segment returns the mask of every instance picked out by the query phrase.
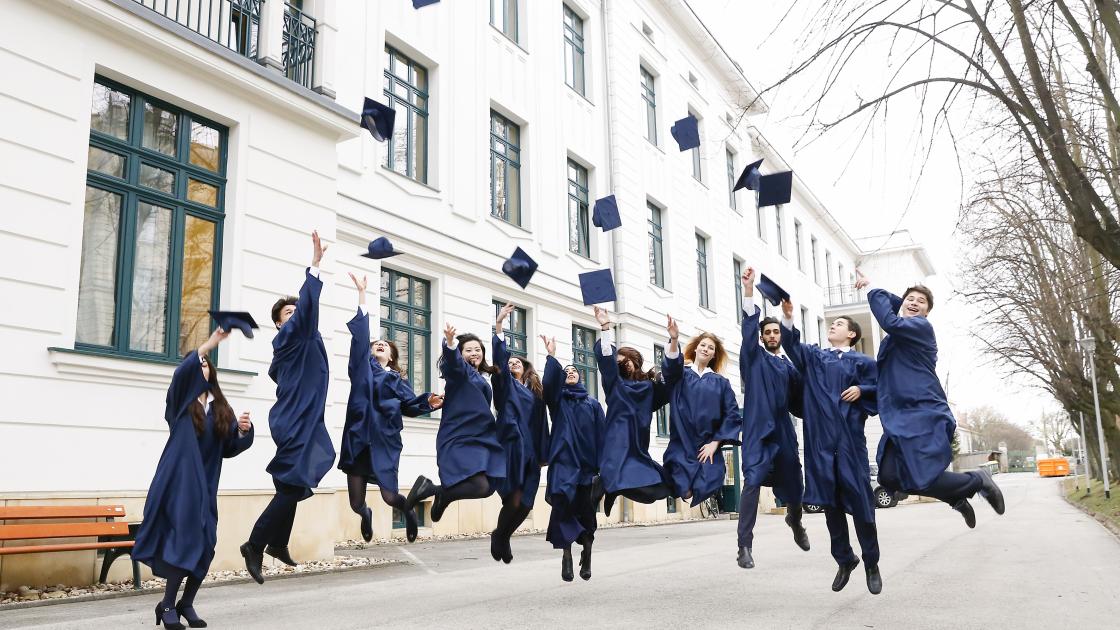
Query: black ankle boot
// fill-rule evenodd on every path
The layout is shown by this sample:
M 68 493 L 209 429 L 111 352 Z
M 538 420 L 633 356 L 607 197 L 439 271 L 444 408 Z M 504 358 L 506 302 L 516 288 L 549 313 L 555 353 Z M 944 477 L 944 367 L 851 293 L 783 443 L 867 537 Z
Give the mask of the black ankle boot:
M 176 609 L 165 606 L 161 601 L 155 605 L 156 625 L 162 624 L 168 630 L 184 630 L 185 626 L 180 622 Z
M 406 520 L 406 537 L 408 542 L 411 543 L 415 541 L 418 535 L 418 517 L 414 509 L 403 512 Z
M 266 546 L 264 552 L 274 558 L 290 566 L 297 566 L 298 564 L 295 560 L 291 558 L 288 547 L 284 546 L 272 545 L 271 544 Z
M 367 543 L 371 541 L 373 533 L 372 528 L 372 509 L 366 506 L 361 513 L 361 533 L 363 540 Z
M 189 627 L 194 628 L 204 628 L 208 625 L 203 619 L 199 618 L 191 605 L 185 605 L 181 602 L 176 604 L 175 610 L 181 618 L 187 620 Z
M 976 518 L 975 513 L 971 505 L 967 499 L 962 499 L 952 505 L 952 508 L 962 514 L 967 526 L 970 528 L 975 528 L 976 524 Z
M 503 543 L 500 529 L 502 528 L 498 527 L 490 534 L 490 552 L 494 561 L 501 561 L 503 556 Z
M 262 574 L 263 554 L 251 543 L 247 542 L 240 546 L 240 552 L 245 561 L 246 568 L 253 580 L 260 584 L 264 584 L 264 579 Z
M 840 591 L 845 587 L 849 580 L 850 574 L 858 565 L 860 561 L 856 560 L 847 564 L 841 564 L 839 567 L 832 586 L 832 590 L 836 592 Z
M 737 563 L 740 568 L 747 569 L 753 568 L 755 565 L 752 555 L 752 550 L 748 547 L 740 547 L 737 556 Z
M 570 582 L 574 580 L 573 560 L 570 548 L 564 550 L 562 558 L 562 570 L 561 574 L 562 578 L 565 582 Z
M 590 580 L 592 575 L 591 570 L 592 542 L 588 541 L 583 544 L 583 548 L 581 552 L 580 563 L 580 570 L 579 574 L 581 578 L 586 581 Z

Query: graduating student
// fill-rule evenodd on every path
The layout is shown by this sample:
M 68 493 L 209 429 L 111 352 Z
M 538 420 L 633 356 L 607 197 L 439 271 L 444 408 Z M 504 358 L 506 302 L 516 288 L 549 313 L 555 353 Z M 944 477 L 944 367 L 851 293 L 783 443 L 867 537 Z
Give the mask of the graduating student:
M 369 315 L 365 307 L 367 279 L 364 275 L 360 281 L 352 272 L 350 277 L 358 291 L 358 312 L 347 324 L 352 336 L 348 370 L 351 383 L 338 468 L 347 474 L 349 502 L 352 510 L 361 517 L 361 535 L 367 543 L 372 537 L 372 511 L 366 504 L 367 483 L 376 484 L 385 503 L 401 511 L 405 517 L 407 541 L 413 542 L 417 536 L 418 524 L 416 512 L 406 508 L 406 499 L 398 491 L 398 472 L 402 443 L 403 416 L 415 417 L 440 408 L 442 397 L 429 393 L 415 394 L 398 364 L 399 350 L 393 342 L 381 339 L 371 342 Z
M 780 354 L 782 334 L 779 322 L 773 318 L 760 319 L 760 309 L 753 304 L 755 270 L 749 266 L 742 274 L 743 298 L 742 343 L 739 356 L 740 372 L 744 388 L 742 459 L 744 482 L 740 503 L 738 527 L 738 565 L 742 568 L 753 568 L 753 531 L 757 518 L 760 486 L 771 486 L 776 497 L 785 504 L 787 511 L 785 522 L 792 529 L 795 543 L 806 552 L 810 547 L 807 533 L 802 523 L 803 480 L 796 434 L 790 411 L 791 396 L 800 396 L 800 375 L 791 362 Z
M 287 550 L 298 502 L 312 496 L 312 491 L 334 463 L 335 451 L 325 426 L 324 412 L 329 378 L 327 353 L 318 329 L 319 299 L 323 284 L 319 277 L 319 266 L 326 249 L 317 232 L 312 232 L 313 256 L 298 297 L 283 297 L 272 307 L 272 317 L 278 332 L 273 341 L 273 358 L 268 375 L 277 385 L 277 401 L 269 411 L 269 426 L 277 453 L 265 469 L 272 475 L 276 494 L 256 521 L 249 538 L 240 548 L 250 575 L 259 584 L 263 584 L 262 570 L 263 552 L 293 567 L 297 564 Z
M 436 442 L 436 457 L 441 485 L 437 485 L 423 475 L 417 477 L 406 500 L 406 508 L 410 510 L 420 501 L 435 495 L 431 511 L 432 521 L 439 522 L 446 507 L 456 500 L 488 497 L 499 487 L 506 474 L 506 455 L 498 438 L 498 429 L 491 407 L 493 392 L 483 373 L 494 375 L 497 370 L 486 363 L 484 346 L 479 338 L 472 334 L 456 335 L 456 328 L 446 323 L 441 359 L 438 364 L 445 382 L 443 410 Z
M 235 456 L 252 446 L 254 434 L 248 411 L 236 418 L 218 383 L 217 372 L 206 355 L 230 335 L 219 327 L 197 350 L 189 353 L 175 370 L 167 393 L 165 416 L 170 432 L 147 495 L 143 518 L 132 553 L 133 559 L 149 565 L 154 574 L 167 580 L 164 597 L 155 607 L 156 623 L 171 629 L 182 629 L 181 616 L 193 628 L 207 626 L 194 612 L 193 601 L 215 554 L 217 519 L 217 491 L 224 458 Z M 186 583 L 182 599 L 176 603 L 175 596 L 185 577 Z
M 581 544 L 580 577 L 585 580 L 591 579 L 591 555 L 597 523 L 596 512 L 597 501 L 592 500 L 592 482 L 598 470 L 605 416 L 599 401 L 590 396 L 580 380 L 580 372 L 572 365 L 562 368 L 555 358 L 556 338 L 546 339 L 542 334 L 541 338 L 548 352 L 544 371 L 543 392 L 552 424 L 548 462 L 546 501 L 552 506 L 546 539 L 556 549 L 563 549 L 561 577 L 565 582 L 574 580 L 571 547 L 573 542 Z
M 846 514 L 852 515 L 864 562 L 868 590 L 873 594 L 881 593 L 882 581 L 878 567 L 879 551 L 864 425 L 868 416 L 876 413 L 874 398 L 876 383 L 875 360 L 851 349 L 861 338 L 861 330 L 854 320 L 842 315 L 829 326 L 827 339 L 831 348 L 827 350 L 800 342 L 800 333 L 793 325 L 793 305 L 782 291 L 783 331 L 782 347 L 801 375 L 804 383 L 802 399 L 805 447 L 805 485 L 804 502 L 825 506 L 826 524 L 831 538 L 831 553 L 839 567 L 831 589 L 839 592 L 847 583 L 851 572 L 860 563 L 850 546 Z
M 508 563 L 512 560 L 510 537 L 527 517 L 533 506 L 540 483 L 540 470 L 547 458 L 548 442 L 548 431 L 542 383 L 531 363 L 525 359 L 511 355 L 503 336 L 504 322 L 514 310 L 513 304 L 505 304 L 497 314 L 492 342 L 493 361 L 498 372 L 491 378 L 499 433 L 506 456 L 506 477 L 496 489 L 503 502 L 496 527 L 491 536 L 491 553 L 493 558 Z
M 1003 494 L 985 468 L 958 474 L 947 470 L 952 460 L 951 444 L 956 423 L 936 373 L 937 347 L 934 331 L 927 317 L 933 306 L 932 292 L 923 285 L 907 288 L 901 298 L 881 289 L 871 289 L 868 293 L 868 301 L 873 314 L 887 335 L 881 341 L 877 360 L 879 376 L 878 405 L 884 432 L 878 448 L 879 482 L 887 489 L 937 498 L 962 514 L 968 527 L 975 528 L 976 516 L 968 499 L 979 492 L 999 515 L 1005 512 Z M 871 282 L 858 270 L 857 288 L 867 287 Z
M 738 405 L 728 379 L 721 374 L 727 356 L 722 341 L 712 333 L 702 332 L 690 340 L 684 351 L 685 368 L 682 379 L 672 391 L 670 403 L 671 415 L 670 441 L 663 457 L 664 470 L 671 483 L 675 495 L 696 505 L 721 491 L 726 474 L 726 465 L 720 449 L 725 445 L 739 445 L 742 421 Z
M 667 331 L 671 339 L 662 365 L 662 379 L 653 370 L 641 372 L 643 361 L 641 353 L 630 347 L 615 349 L 609 314 L 596 305 L 594 313 L 603 333 L 594 348 L 607 400 L 606 424 L 600 459 L 600 483 L 605 494 L 604 512 L 609 517 L 615 498 L 619 495 L 647 504 L 669 497 L 672 492 L 661 465 L 654 461 L 648 451 L 653 413 L 669 402 L 672 391 L 683 375 L 683 364 L 678 343 L 678 326 L 671 316 L 667 318 Z M 593 502 L 598 503 L 599 490 L 593 492 Z

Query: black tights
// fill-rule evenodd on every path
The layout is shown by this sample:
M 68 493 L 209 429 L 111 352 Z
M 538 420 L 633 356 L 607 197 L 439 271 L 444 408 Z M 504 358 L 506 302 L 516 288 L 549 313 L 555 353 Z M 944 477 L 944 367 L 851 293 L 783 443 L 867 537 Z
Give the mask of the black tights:
M 437 487 L 437 498 L 444 507 L 457 500 L 468 499 L 485 498 L 494 493 L 486 474 L 481 472 L 449 487 Z
M 530 509 L 522 504 L 523 490 L 519 489 L 513 492 L 503 501 L 503 505 L 498 516 L 497 526 L 495 532 L 508 539 L 518 529 L 528 516 Z
M 366 502 L 367 477 L 349 474 L 347 478 L 349 503 L 352 510 L 357 514 L 362 515 L 367 507 Z M 380 492 L 382 500 L 387 504 L 403 512 L 406 505 L 406 501 L 403 495 L 381 488 Z
M 184 573 L 177 573 L 176 575 L 167 578 L 164 597 L 161 603 L 163 607 L 168 608 L 174 607 L 176 603 L 175 599 L 179 588 L 185 577 L 186 581 L 186 586 L 180 601 L 184 608 L 192 608 L 194 599 L 201 584 L 201 580 L 191 575 L 189 576 Z

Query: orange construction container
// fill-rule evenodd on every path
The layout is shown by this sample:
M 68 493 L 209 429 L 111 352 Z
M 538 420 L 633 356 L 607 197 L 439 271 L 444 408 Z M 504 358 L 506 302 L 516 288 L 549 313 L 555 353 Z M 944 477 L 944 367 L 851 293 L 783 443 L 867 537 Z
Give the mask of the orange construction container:
M 1040 477 L 1056 477 L 1067 476 L 1071 473 L 1068 461 L 1063 458 L 1050 458 L 1048 459 L 1039 459 L 1037 462 L 1037 469 Z

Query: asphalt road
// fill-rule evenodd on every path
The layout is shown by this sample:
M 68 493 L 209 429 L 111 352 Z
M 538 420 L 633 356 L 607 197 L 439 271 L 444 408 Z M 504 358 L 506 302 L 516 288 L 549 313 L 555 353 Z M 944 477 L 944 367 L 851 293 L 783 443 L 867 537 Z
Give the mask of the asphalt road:
M 1024 474 L 997 476 L 1007 498 L 1007 515 L 998 518 L 982 500 L 976 504 L 978 527 L 968 531 L 959 515 L 942 504 L 906 505 L 878 512 L 884 591 L 879 597 L 868 594 L 861 569 L 841 594 L 829 589 L 836 568 L 829 555 L 823 515 L 806 515 L 813 550 L 807 553 L 796 548 L 780 517 L 760 515 L 754 544 L 757 568 L 743 571 L 735 565 L 735 522 L 726 520 L 603 530 L 597 540 L 592 581 L 561 582 L 559 555 L 540 536 L 514 538 L 515 561 L 509 566 L 492 561 L 486 540 L 381 547 L 361 552 L 408 560 L 413 564 L 340 574 L 202 589 L 195 604 L 212 628 L 346 628 L 391 627 L 522 628 L 637 626 L 659 628 L 719 625 L 740 628 L 906 628 L 1120 628 L 1120 542 L 1098 524 L 1061 500 L 1056 482 Z M 1 628 L 151 628 L 155 595 L 0 612 Z

